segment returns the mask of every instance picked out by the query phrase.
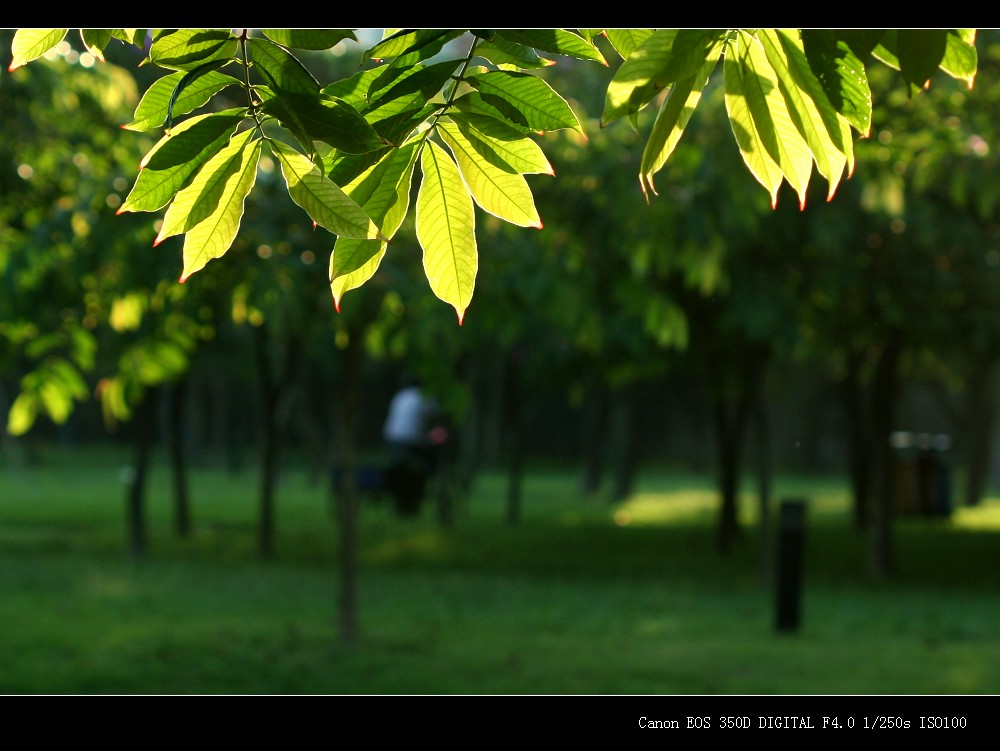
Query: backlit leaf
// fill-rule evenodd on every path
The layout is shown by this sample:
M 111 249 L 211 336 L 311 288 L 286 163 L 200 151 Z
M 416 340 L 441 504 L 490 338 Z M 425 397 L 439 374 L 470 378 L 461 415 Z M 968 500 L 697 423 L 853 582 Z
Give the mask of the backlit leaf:
M 477 45 L 475 54 L 497 65 L 511 65 L 524 69 L 536 69 L 550 66 L 556 63 L 552 60 L 540 57 L 533 48 L 494 35 L 489 41 L 484 41 Z
M 117 213 L 132 211 L 155 211 L 165 206 L 207 159 L 219 151 L 227 143 L 246 115 L 243 109 L 234 109 L 227 111 L 193 117 L 176 126 L 155 145 L 145 157 L 135 184 Z
M 672 86 L 660 109 L 644 149 L 640 169 L 640 182 L 644 193 L 655 192 L 653 177 L 667 161 L 681 138 L 688 122 L 699 102 L 704 88 L 720 57 L 722 46 L 720 41 L 708 55 L 701 70 L 697 74 L 678 81 Z
M 277 92 L 291 94 L 300 94 L 310 96 L 319 96 L 320 84 L 299 60 L 282 47 L 265 39 L 250 39 L 247 43 L 248 50 L 257 72 L 267 75 L 268 85 Z
M 539 131 L 545 131 L 569 128 L 582 132 L 582 128 L 570 105 L 546 82 L 532 74 L 506 71 L 493 71 L 484 74 L 467 76 L 467 82 L 475 88 L 485 100 L 516 122 L 520 119 L 529 128 Z
M 47 52 L 57 46 L 67 35 L 69 29 L 17 29 L 12 40 L 12 60 L 7 70 L 12 71 L 42 56 Z
M 564 29 L 498 29 L 495 36 L 545 52 L 598 62 L 607 66 L 607 61 L 598 49 L 590 42 L 578 35 Z
M 799 196 L 800 206 L 804 206 L 807 188 L 812 169 L 813 158 L 807 143 L 796 126 L 788 105 L 778 81 L 778 74 L 768 59 L 762 44 L 755 34 L 740 32 L 738 57 L 741 66 L 742 86 L 747 105 L 760 141 L 772 158 L 780 167 L 785 178 Z
M 186 232 L 183 250 L 183 271 L 179 281 L 183 282 L 213 259 L 221 257 L 232 246 L 238 231 L 244 209 L 244 203 L 256 180 L 258 162 L 261 151 L 261 139 L 243 139 L 239 137 L 233 139 L 235 143 L 243 142 L 238 153 L 235 168 L 230 171 L 223 185 L 214 209 L 207 217 Z M 248 134 L 253 135 L 252 129 Z
M 483 210 L 517 226 L 541 228 L 542 224 L 537 212 L 530 189 L 524 177 L 518 173 L 502 169 L 483 157 L 453 122 L 441 120 L 437 127 L 442 137 L 450 148 L 472 197 Z
M 853 168 L 853 142 L 849 124 L 834 111 L 808 63 L 798 34 L 793 31 L 765 29 L 758 32 L 767 55 L 778 74 L 779 84 L 797 126 L 809 145 L 818 170 L 828 181 L 828 200 L 832 198 L 846 168 Z
M 385 239 L 378 228 L 361 207 L 337 185 L 324 176 L 311 160 L 286 144 L 273 139 L 268 141 L 272 152 L 279 162 L 290 195 L 294 202 L 304 209 L 314 223 L 339 236 L 354 238 Z
M 261 29 L 262 33 L 273 41 L 286 47 L 309 50 L 324 50 L 332 48 L 339 42 L 345 39 L 353 41 L 358 41 L 353 31 L 348 29 Z
M 214 60 L 224 60 L 234 57 L 239 42 L 229 29 L 180 29 L 156 35 L 149 52 L 151 62 L 165 68 L 176 70 L 191 70 Z
M 965 82 L 970 89 L 973 85 L 978 65 L 978 55 L 975 43 L 976 29 L 954 29 L 949 31 L 946 50 L 940 66 L 947 74 L 956 79 Z
M 447 153 L 433 142 L 427 141 L 421 155 L 422 176 L 416 203 L 416 234 L 423 253 L 423 266 L 431 288 L 436 296 L 453 306 L 461 323 L 473 294 L 478 265 L 473 202 L 455 163 Z
M 649 36 L 653 34 L 653 29 L 606 29 L 605 35 L 618 54 L 624 59 L 629 58 L 633 51 L 641 45 Z
M 349 184 L 344 185 L 344 190 L 355 199 L 381 228 L 385 236 L 391 239 L 399 228 L 409 209 L 410 187 L 418 149 L 416 143 L 410 143 L 390 152 L 377 164 Z M 331 291 L 338 312 L 344 293 L 362 285 L 375 273 L 386 251 L 386 241 L 355 239 L 338 237 L 330 258 Z
M 616 72 L 606 90 L 604 108 L 601 119 L 602 127 L 620 118 L 640 110 L 647 105 L 662 88 L 655 85 L 656 76 L 666 65 L 671 55 L 673 43 L 678 31 L 674 29 L 659 29 L 646 38 L 624 61 Z
M 356 154 L 362 154 L 382 147 L 386 142 L 357 111 L 344 102 L 325 96 L 282 94 L 258 88 L 264 110 L 277 119 L 301 141 L 307 150 L 312 140 L 322 141 L 341 151 Z
M 837 38 L 833 31 L 821 29 L 805 29 L 800 33 L 804 49 L 811 68 L 834 109 L 843 117 L 864 137 L 868 135 L 871 127 L 872 99 L 864 65 L 846 42 Z
M 112 38 L 112 33 L 110 29 L 81 29 L 81 39 L 87 51 L 101 62 L 105 61 L 103 51 Z
M 182 70 L 162 77 L 153 82 L 143 95 L 135 111 L 132 122 L 121 126 L 128 130 L 145 131 L 165 124 L 171 101 L 178 85 L 186 74 Z M 184 88 L 177 96 L 173 103 L 172 114 L 174 118 L 188 113 L 207 103 L 214 94 L 229 86 L 240 83 L 237 79 L 218 71 L 211 71 L 200 76 Z
M 554 170 L 538 144 L 534 139 L 523 134 L 499 120 L 485 116 L 453 112 L 450 117 L 477 151 L 486 159 L 499 168 L 522 174 L 554 174 Z
M 246 130 L 231 138 L 228 144 L 205 161 L 187 186 L 178 192 L 167 210 L 155 241 L 154 246 L 171 236 L 187 232 L 215 212 L 232 176 L 238 172 L 243 164 L 245 148 L 254 135 L 254 130 Z
M 769 154 L 761 138 L 750 112 L 744 79 L 745 69 L 739 61 L 739 55 L 736 49 L 736 42 L 731 42 L 726 51 L 724 62 L 725 100 L 728 115 L 742 158 L 752 174 L 769 191 L 772 206 L 776 205 L 777 194 L 783 179 L 782 170 Z

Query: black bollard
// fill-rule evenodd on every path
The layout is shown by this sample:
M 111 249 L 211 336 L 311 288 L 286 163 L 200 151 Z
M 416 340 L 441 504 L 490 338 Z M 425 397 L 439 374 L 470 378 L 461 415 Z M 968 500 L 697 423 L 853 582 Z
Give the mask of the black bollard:
M 802 557 L 805 526 L 805 500 L 790 499 L 781 501 L 779 523 L 776 586 L 776 616 L 775 625 L 777 631 L 798 631 L 800 617 Z

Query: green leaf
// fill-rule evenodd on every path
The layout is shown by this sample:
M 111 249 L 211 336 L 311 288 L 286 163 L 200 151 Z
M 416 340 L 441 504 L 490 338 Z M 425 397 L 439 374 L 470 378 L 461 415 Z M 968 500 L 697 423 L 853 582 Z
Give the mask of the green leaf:
M 436 296 L 455 308 L 460 325 L 473 295 L 478 263 L 473 202 L 454 162 L 441 147 L 428 140 L 421 154 L 422 177 L 418 192 L 416 208 L 416 232 L 418 241 L 423 251 L 423 266 L 431 288 Z
M 153 147 L 144 158 L 135 184 L 117 213 L 133 211 L 155 211 L 165 206 L 209 157 L 221 150 L 230 139 L 246 115 L 244 109 L 233 109 L 221 112 L 193 117 L 176 126 Z
M 47 360 L 35 370 L 25 375 L 21 381 L 21 392 L 15 400 L 8 414 L 8 432 L 13 435 L 23 435 L 33 426 L 40 408 L 44 410 L 52 420 L 58 424 L 64 423 L 73 411 L 74 401 L 86 399 L 88 392 L 86 383 L 80 372 L 66 359 L 59 357 Z
M 187 185 L 177 193 L 166 212 L 158 234 L 154 242 L 154 247 L 168 237 L 187 232 L 213 214 L 216 210 L 232 176 L 239 171 L 244 159 L 244 151 L 254 135 L 254 130 L 249 129 L 233 136 L 225 146 L 207 158 Z
M 699 102 L 703 91 L 721 55 L 722 43 L 718 42 L 708 54 L 701 70 L 695 75 L 677 81 L 671 88 L 660 109 L 644 149 L 640 169 L 640 183 L 644 193 L 656 193 L 652 178 L 662 167 L 672 154 Z
M 494 35 L 489 41 L 484 41 L 478 44 L 475 49 L 475 55 L 481 57 L 497 66 L 504 65 L 511 65 L 521 69 L 536 69 L 554 65 L 555 61 L 540 57 L 533 48 Z
M 145 37 L 146 29 L 112 29 L 111 33 L 113 37 L 130 45 L 141 46 Z
M 271 40 L 286 47 L 309 50 L 324 50 L 332 48 L 342 40 L 347 39 L 357 42 L 357 38 L 353 31 L 346 29 L 261 29 L 260 31 Z
M 195 101 L 200 102 L 206 90 L 198 84 L 202 79 L 217 73 L 217 69 L 226 63 L 223 61 L 212 61 L 185 73 L 178 83 L 170 98 L 168 103 L 166 119 L 164 121 L 164 128 L 170 128 L 176 116 L 184 114 L 189 111 L 184 109 L 185 105 L 190 101 L 183 103 L 181 107 L 176 107 L 177 103 L 189 88 L 195 92 Z
M 356 110 L 345 102 L 329 97 L 281 93 L 259 88 L 263 109 L 295 135 L 308 151 L 312 140 L 322 141 L 341 151 L 354 154 L 361 154 L 383 147 L 386 142 Z
M 392 144 L 405 142 L 410 135 L 420 129 L 422 125 L 441 110 L 440 105 L 433 103 L 427 103 L 422 106 L 412 104 L 408 108 L 397 111 L 396 102 L 390 106 L 374 110 L 365 115 L 371 126 L 385 142 Z
M 459 111 L 468 115 L 476 115 L 494 119 L 503 123 L 524 135 L 539 134 L 538 130 L 528 126 L 524 115 L 510 107 L 506 107 L 502 110 L 495 106 L 496 97 L 490 97 L 489 102 L 477 92 L 473 91 L 460 96 L 451 103 Z
M 736 48 L 737 42 L 730 42 L 724 60 L 725 102 L 731 126 L 743 159 L 751 173 L 769 191 L 772 206 L 776 206 L 777 194 L 783 179 L 782 170 L 770 155 L 761 138 L 751 114 L 747 89 L 744 79 L 745 69 Z
M 968 87 L 972 88 L 977 71 L 978 61 L 978 56 L 975 44 L 976 29 L 958 29 L 949 31 L 946 50 L 940 66 L 942 70 L 955 79 L 965 82 Z
M 201 221 L 186 231 L 183 250 L 183 270 L 179 281 L 184 282 L 194 273 L 203 268 L 210 260 L 221 257 L 232 245 L 238 232 L 244 209 L 244 203 L 256 180 L 258 162 L 261 151 L 261 139 L 250 139 L 254 131 L 248 130 L 248 137 L 237 136 L 232 142 L 240 148 L 234 155 L 234 169 L 223 167 L 214 175 L 227 174 L 213 211 Z M 175 207 L 182 198 L 179 194 L 170 207 Z M 193 215 L 200 207 L 191 205 L 190 210 Z M 210 161 L 199 175 L 211 166 Z
M 724 38 L 724 31 L 697 29 L 661 29 L 647 36 L 643 41 L 620 66 L 606 92 L 604 112 L 602 116 L 602 127 L 624 116 L 628 116 L 633 126 L 637 128 L 637 114 L 656 96 L 674 82 L 696 75 L 709 54 Z
M 624 59 L 628 59 L 634 50 L 638 48 L 641 44 L 653 34 L 653 29 L 606 29 L 605 35 L 618 54 Z
M 349 104 L 359 112 L 363 113 L 369 105 L 368 93 L 372 83 L 380 76 L 381 70 L 373 68 L 336 81 L 321 89 L 321 93 L 343 101 Z
M 372 220 L 360 206 L 338 186 L 323 175 L 310 159 L 282 142 L 272 139 L 268 141 L 272 152 L 279 162 L 291 197 L 295 203 L 304 209 L 314 223 L 339 236 L 369 239 L 386 239 Z
M 401 143 L 429 117 L 440 109 L 440 105 L 433 103 L 444 85 L 450 81 L 457 65 L 453 60 L 429 66 L 414 66 L 390 79 L 388 88 L 377 89 L 374 84 L 369 91 L 365 106 L 359 110 L 375 131 L 385 140 L 394 143 Z
M 112 38 L 112 31 L 109 29 L 81 29 L 81 39 L 87 51 L 101 62 L 105 61 L 103 51 Z
M 522 174 L 554 174 L 554 170 L 537 142 L 499 120 L 479 115 L 453 112 L 450 117 L 477 151 L 488 161 L 500 168 Z
M 214 94 L 227 87 L 239 83 L 237 79 L 217 71 L 208 72 L 202 75 L 178 92 L 178 86 L 186 74 L 182 70 L 157 79 L 145 92 L 137 107 L 132 122 L 121 127 L 129 130 L 142 131 L 161 126 L 166 122 L 168 111 L 175 117 L 188 113 L 207 103 Z M 172 111 L 169 107 L 173 99 Z
M 896 33 L 897 41 L 897 52 L 902 76 L 908 83 L 920 88 L 925 88 L 943 60 L 947 46 L 948 31 L 944 29 L 897 29 Z
M 343 186 L 349 184 L 359 176 L 382 160 L 394 147 L 385 146 L 381 149 L 358 155 L 346 154 L 332 150 L 323 160 L 323 171 L 335 184 Z
M 483 74 L 467 76 L 466 81 L 478 91 L 483 99 L 515 122 L 521 122 L 532 130 L 545 131 L 569 128 L 582 132 L 582 128 L 574 112 L 567 102 L 553 90 L 548 83 L 531 74 L 507 71 L 494 71 Z
M 487 212 L 517 226 L 541 228 L 542 224 L 536 209 L 530 189 L 524 177 L 510 168 L 502 169 L 484 157 L 464 135 L 454 123 L 442 120 L 437 124 L 438 131 L 451 150 L 471 195 L 477 204 Z
M 224 60 L 232 58 L 237 51 L 238 41 L 229 29 L 179 29 L 156 35 L 150 49 L 149 57 L 151 62 L 165 68 L 175 70 L 191 70 L 214 60 Z
M 17 29 L 12 40 L 12 60 L 7 70 L 12 71 L 42 56 L 47 52 L 57 46 L 67 35 L 69 29 Z
M 319 97 L 320 84 L 297 58 L 280 46 L 264 39 L 250 39 L 246 44 L 255 69 L 265 75 L 269 86 L 276 92 L 281 94 L 302 95 L 309 97 Z
M 595 61 L 607 66 L 607 61 L 598 49 L 591 43 L 578 35 L 564 29 L 499 29 L 495 32 L 497 37 L 553 54 L 563 55 L 585 60 Z
M 405 29 L 388 36 L 364 52 L 363 57 L 378 60 L 405 58 L 404 64 L 412 64 L 436 55 L 443 48 L 444 44 L 462 35 L 463 30 L 443 29 Z
M 834 29 L 833 38 L 846 42 L 851 51 L 860 61 L 865 62 L 879 44 L 886 33 L 886 29 Z
M 772 158 L 780 167 L 785 178 L 798 195 L 800 206 L 804 207 L 807 188 L 812 169 L 813 158 L 807 143 L 797 128 L 779 83 L 778 74 L 772 66 L 757 35 L 740 31 L 738 54 L 743 92 L 759 140 Z
M 832 198 L 846 168 L 851 172 L 854 163 L 852 138 L 849 123 L 837 114 L 830 104 L 806 59 L 801 40 L 796 32 L 782 30 L 761 30 L 759 35 L 769 59 L 779 75 L 779 84 L 794 116 L 796 125 L 808 143 L 819 171 L 828 181 L 828 201 Z
M 409 207 L 410 189 L 418 148 L 415 142 L 393 150 L 378 163 L 349 184 L 344 185 L 344 190 L 380 225 L 385 236 L 391 239 L 402 224 Z M 331 290 L 338 313 L 344 293 L 360 286 L 373 276 L 386 252 L 387 243 L 382 241 L 338 237 L 330 258 L 330 270 Z
M 379 77 L 371 82 L 365 98 L 366 106 L 357 108 L 366 114 L 391 106 L 402 109 L 416 104 L 423 105 L 439 93 L 445 84 L 452 79 L 458 64 L 449 60 L 428 66 L 416 65 L 400 71 L 395 71 L 392 77 Z
M 637 112 L 647 105 L 663 88 L 656 83 L 656 77 L 666 66 L 670 59 L 677 29 L 659 29 L 646 38 L 641 45 L 632 51 L 617 70 L 606 90 L 604 110 L 601 119 L 602 128 L 620 118 Z
M 37 394 L 23 391 L 15 399 L 8 413 L 7 432 L 13 436 L 20 436 L 26 434 L 36 422 L 39 400 Z
M 832 30 L 803 29 L 801 33 L 804 49 L 811 68 L 835 110 L 842 116 L 865 138 L 871 131 L 872 99 L 864 65 L 845 41 L 837 39 Z

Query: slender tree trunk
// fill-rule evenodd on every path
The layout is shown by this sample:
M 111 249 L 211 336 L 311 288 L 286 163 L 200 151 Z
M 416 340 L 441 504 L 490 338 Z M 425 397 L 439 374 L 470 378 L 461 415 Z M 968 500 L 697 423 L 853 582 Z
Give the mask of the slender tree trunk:
M 847 370 L 842 386 L 845 403 L 848 434 L 849 465 L 853 500 L 853 512 L 855 527 L 860 530 L 868 527 L 872 482 L 872 455 L 873 449 L 870 432 L 867 428 L 869 413 L 865 405 L 864 392 L 860 371 L 861 367 L 861 355 L 852 351 L 848 355 Z
M 508 355 L 504 383 L 504 411 L 506 426 L 508 466 L 508 478 L 506 504 L 506 520 L 509 525 L 516 525 L 520 522 L 523 491 L 524 468 L 525 406 L 522 400 L 520 377 L 516 350 Z
M 148 540 L 145 509 L 145 494 L 151 450 L 153 442 L 153 428 L 156 397 L 156 389 L 147 391 L 142 400 L 135 408 L 134 416 L 135 438 L 135 462 L 127 479 L 126 488 L 126 513 L 127 545 L 130 556 L 137 561 L 145 557 Z
M 755 454 L 758 482 L 758 500 L 761 552 L 761 581 L 764 586 L 769 586 L 773 579 L 771 499 L 773 482 L 773 466 L 771 452 L 770 424 L 767 407 L 768 402 L 765 390 L 764 376 L 757 379 L 755 391 L 753 396 L 752 415 L 756 439 Z
M 636 432 L 636 406 L 639 387 L 635 382 L 630 382 L 617 391 L 611 415 L 614 463 L 611 502 L 617 503 L 625 500 L 633 493 L 638 463 Z
M 720 553 L 727 554 L 738 537 L 740 532 L 738 516 L 738 502 L 741 456 L 741 445 L 743 440 L 749 407 L 749 400 L 744 396 L 728 399 L 718 397 L 714 406 L 714 417 L 719 455 L 719 483 L 721 502 L 717 542 Z
M 990 356 L 972 367 L 966 382 L 965 411 L 966 435 L 968 442 L 966 449 L 967 471 L 967 480 L 965 490 L 965 504 L 969 506 L 978 506 L 987 492 L 993 427 L 996 408 L 991 389 L 995 368 L 995 360 Z
M 888 337 L 880 355 L 872 385 L 871 413 L 873 456 L 875 469 L 874 502 L 872 519 L 869 570 L 874 579 L 885 579 L 891 576 L 894 568 L 892 538 L 892 489 L 891 476 L 892 458 L 889 437 L 895 417 L 895 408 L 898 389 L 898 367 L 903 348 L 902 332 L 892 331 Z
M 363 355 L 363 326 L 351 327 L 347 346 L 344 352 L 344 385 L 341 397 L 341 424 L 338 432 L 339 466 L 342 472 L 336 499 L 339 525 L 339 553 L 340 575 L 338 625 L 341 644 L 352 646 L 357 643 L 359 635 L 358 577 L 359 565 L 359 502 L 357 484 L 357 436 Z
M 168 420 L 168 446 L 172 471 L 174 495 L 174 519 L 175 533 L 181 537 L 189 537 L 192 530 L 184 430 L 184 410 L 188 379 L 184 376 L 169 387 Z
M 586 496 L 593 496 L 600 488 L 606 449 L 609 408 L 608 392 L 603 382 L 595 382 L 588 390 L 588 395 L 584 405 L 582 433 L 582 453 L 583 463 L 581 481 L 581 492 Z
M 260 556 L 265 559 L 273 558 L 275 529 L 275 500 L 283 435 L 282 404 L 291 398 L 290 393 L 301 348 L 301 339 L 296 335 L 289 336 L 284 343 L 283 354 L 277 374 L 272 365 L 271 338 L 268 326 L 265 322 L 255 328 L 257 366 L 261 387 L 261 409 L 259 514 L 258 547 Z

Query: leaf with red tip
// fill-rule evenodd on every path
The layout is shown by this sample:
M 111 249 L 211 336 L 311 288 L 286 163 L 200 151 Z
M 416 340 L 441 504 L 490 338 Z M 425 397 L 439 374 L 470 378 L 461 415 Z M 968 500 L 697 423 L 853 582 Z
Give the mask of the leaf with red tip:
M 421 156 L 422 178 L 418 192 L 416 210 L 416 235 L 423 252 L 423 264 L 426 276 L 435 295 L 455 308 L 460 325 L 472 298 L 478 266 L 478 255 L 475 233 L 475 219 L 473 202 L 455 163 L 442 147 L 429 140 L 424 146 Z

